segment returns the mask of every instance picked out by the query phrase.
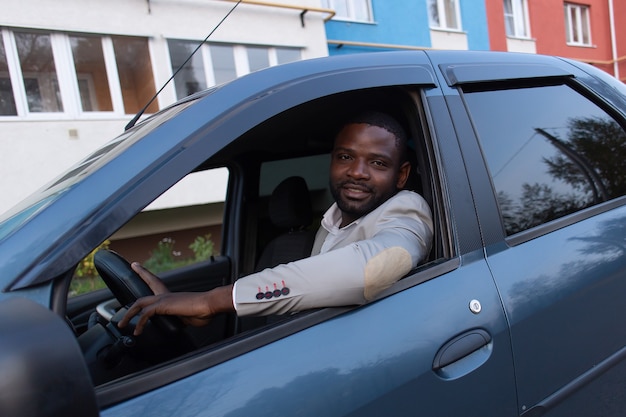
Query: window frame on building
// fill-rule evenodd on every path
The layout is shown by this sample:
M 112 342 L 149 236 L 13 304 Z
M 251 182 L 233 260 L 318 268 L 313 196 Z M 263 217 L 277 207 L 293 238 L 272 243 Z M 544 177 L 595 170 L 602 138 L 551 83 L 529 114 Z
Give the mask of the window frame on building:
M 150 52 L 149 39 L 141 37 L 119 36 L 84 33 L 66 33 L 28 28 L 19 28 L 0 27 L 0 40 L 3 44 L 5 62 L 1 63 L 7 68 L 15 110 L 14 114 L 0 114 L 0 120 L 23 119 L 33 120 L 94 118 L 104 119 L 136 114 L 156 92 Z M 20 59 L 16 37 L 23 33 L 48 37 L 53 64 L 53 74 L 48 76 L 54 78 L 58 86 L 57 96 L 58 106 L 40 111 L 29 105 L 27 88 L 24 81 L 25 77 Z M 106 110 L 83 110 L 85 93 L 81 94 L 81 89 L 84 85 L 85 75 L 78 71 L 72 46 L 72 38 L 88 38 L 100 40 L 103 68 L 106 74 L 106 87 L 110 102 Z M 136 92 L 124 90 L 120 77 L 120 59 L 123 55 L 114 46 L 116 40 L 144 41 L 146 63 L 145 70 L 149 72 L 149 82 L 142 86 L 142 94 L 137 94 L 135 107 L 127 108 L 127 96 Z M 145 113 L 153 113 L 159 109 L 154 102 Z
M 567 45 L 578 46 L 592 46 L 592 37 L 590 17 L 590 9 L 589 5 L 569 3 L 565 2 L 564 5 L 564 11 L 566 35 L 566 41 Z
M 528 16 L 529 16 L 528 9 L 528 0 L 503 0 L 505 25 L 506 35 L 509 37 L 526 39 L 530 38 L 530 26 Z
M 427 12 L 429 20 L 429 24 L 431 29 L 455 31 L 462 31 L 460 7 L 458 0 L 427 0 Z M 454 15 L 455 16 L 450 16 L 450 8 Z
M 302 59 L 301 49 L 272 46 L 231 44 L 227 43 L 208 42 L 203 44 L 198 48 L 198 41 L 178 39 L 167 39 L 167 46 L 170 59 L 170 68 L 173 75 L 183 62 L 172 62 L 172 44 L 187 45 L 189 52 L 199 48 L 195 54 L 201 58 L 193 58 L 186 63 L 185 67 L 195 62 L 199 65 L 195 69 L 198 74 L 203 71 L 203 78 L 197 80 L 199 89 L 215 86 L 260 69 L 293 61 L 293 58 Z M 185 82 L 180 79 L 186 73 L 184 69 L 174 77 L 174 85 L 177 101 L 195 92 L 187 87 L 185 91 L 180 91 Z M 229 55 L 229 62 L 222 68 L 217 66 L 216 53 L 220 50 Z M 265 56 L 261 65 L 251 64 L 251 55 L 252 51 L 261 52 L 265 51 Z M 283 53 L 287 51 L 298 51 L 297 56 Z
M 340 20 L 371 23 L 374 21 L 372 3 L 371 5 L 371 0 L 323 0 L 322 3 L 323 7 L 334 10 L 335 14 L 332 20 Z

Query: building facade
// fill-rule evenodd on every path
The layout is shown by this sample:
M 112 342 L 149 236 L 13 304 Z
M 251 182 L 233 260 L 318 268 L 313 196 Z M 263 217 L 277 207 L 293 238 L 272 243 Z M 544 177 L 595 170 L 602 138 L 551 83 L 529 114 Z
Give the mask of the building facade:
M 381 0 L 322 0 L 322 6 L 335 10 L 335 15 L 326 25 L 329 54 L 333 55 L 392 49 L 432 49 L 489 50 L 489 33 L 487 29 L 487 16 L 484 1 L 450 0 L 398 0 L 393 2 L 393 6 L 388 2 Z
M 486 0 L 490 45 L 490 50 L 525 52 L 568 57 L 592 64 L 621 80 L 626 82 L 626 2 L 619 0 L 586 0 L 578 2 L 558 0 Z
M 626 80 L 626 2 L 619 0 L 585 0 L 581 2 L 558 0 L 402 0 L 393 1 L 393 6 L 382 0 L 322 0 L 322 6 L 335 10 L 335 15 L 326 25 L 329 54 L 333 55 L 392 49 L 454 49 L 489 50 L 544 54 L 568 57 L 592 64 L 621 80 Z

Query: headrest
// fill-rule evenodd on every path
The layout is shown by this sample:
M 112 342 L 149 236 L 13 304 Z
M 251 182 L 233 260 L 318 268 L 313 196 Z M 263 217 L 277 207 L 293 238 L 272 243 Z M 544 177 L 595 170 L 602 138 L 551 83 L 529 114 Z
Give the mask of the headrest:
M 293 176 L 285 179 L 275 188 L 270 198 L 269 205 L 269 215 L 272 222 L 276 227 L 287 229 L 298 229 L 306 227 L 312 222 L 312 215 L 311 200 L 308 187 L 305 180 L 301 177 L 297 176 Z

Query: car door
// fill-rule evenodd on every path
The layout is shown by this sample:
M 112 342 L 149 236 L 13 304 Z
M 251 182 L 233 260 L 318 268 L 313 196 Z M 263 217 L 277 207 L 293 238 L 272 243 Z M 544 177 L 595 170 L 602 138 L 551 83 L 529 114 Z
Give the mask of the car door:
M 283 111 L 297 112 L 299 107 L 308 114 L 322 114 L 331 107 L 312 107 L 307 104 L 321 98 L 382 86 L 403 87 L 414 100 L 413 124 L 420 126 L 422 159 L 428 164 L 422 167 L 435 217 L 437 241 L 433 257 L 371 303 L 357 308 L 324 309 L 295 316 L 288 321 L 243 334 L 152 370 L 111 382 L 95 389 L 103 416 L 160 415 L 195 416 L 243 416 L 298 415 L 302 416 L 457 415 L 515 415 L 517 408 L 510 337 L 499 295 L 486 262 L 469 184 L 448 109 L 431 67 L 422 53 L 416 54 L 386 54 L 373 64 L 374 57 L 350 57 L 353 67 L 329 70 L 293 81 L 290 85 L 272 90 L 223 117 L 222 132 L 266 122 Z M 238 185 L 234 181 L 225 222 L 228 251 L 237 255 L 239 243 L 235 230 L 242 228 L 235 214 L 244 211 L 245 197 L 237 195 Z M 269 151 L 260 144 L 253 149 L 258 153 Z M 222 137 L 227 143 L 234 138 Z
M 575 68 L 558 61 L 544 60 L 525 67 L 511 62 L 466 66 L 461 63 L 447 67 L 450 84 L 460 87 L 462 100 L 471 118 L 471 125 L 460 110 L 457 123 L 465 123 L 468 143 L 479 141 L 483 153 L 475 152 L 474 190 L 482 189 L 477 198 L 489 265 L 498 286 L 510 325 L 520 414 L 525 416 L 622 415 L 626 402 L 623 392 L 626 381 L 626 332 L 621 324 L 626 315 L 623 299 L 626 294 L 626 241 L 623 168 L 626 145 L 624 111 L 626 104 L 613 90 Z M 610 107 L 608 102 L 621 103 L 621 109 Z M 483 156 L 489 173 L 483 171 Z

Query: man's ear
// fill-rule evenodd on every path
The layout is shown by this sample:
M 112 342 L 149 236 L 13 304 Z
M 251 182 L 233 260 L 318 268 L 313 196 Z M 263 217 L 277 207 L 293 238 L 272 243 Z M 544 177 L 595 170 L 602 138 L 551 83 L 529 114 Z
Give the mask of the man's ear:
M 409 177 L 411 166 L 410 162 L 406 161 L 400 166 L 399 171 L 398 180 L 396 185 L 397 189 L 403 189 Z

